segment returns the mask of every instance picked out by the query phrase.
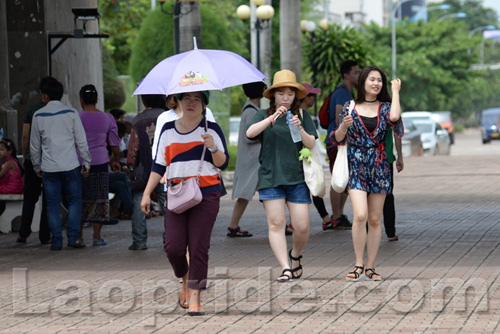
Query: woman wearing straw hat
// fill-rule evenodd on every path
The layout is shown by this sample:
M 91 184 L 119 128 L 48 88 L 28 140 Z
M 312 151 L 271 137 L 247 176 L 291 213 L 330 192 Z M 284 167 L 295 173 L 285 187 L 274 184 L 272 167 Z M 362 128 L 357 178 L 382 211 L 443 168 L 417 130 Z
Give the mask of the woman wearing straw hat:
M 300 102 L 307 94 L 306 89 L 297 81 L 294 72 L 287 70 L 283 70 L 275 73 L 272 86 L 264 92 L 264 96 L 270 100 L 270 109 L 257 111 L 246 132 L 247 138 L 261 141 L 259 180 L 259 199 L 264 205 L 268 221 L 270 245 L 282 269 L 282 274 L 277 278 L 277 282 L 287 282 L 301 277 L 303 272 L 301 261 L 301 252 L 308 240 L 310 232 L 309 215 L 310 194 L 304 179 L 302 163 L 299 159 L 299 152 L 304 146 L 310 149 L 314 147 L 317 136 L 315 127 L 309 114 L 305 113 L 300 117 L 299 106 Z M 285 205 L 287 205 L 294 228 L 292 248 L 287 252 L 287 244 L 286 237 L 283 232 L 286 226 Z M 292 126 L 296 127 L 300 135 L 300 141 L 296 143 L 292 140 L 291 132 Z M 287 123 L 286 116 L 288 110 L 292 113 L 291 126 Z

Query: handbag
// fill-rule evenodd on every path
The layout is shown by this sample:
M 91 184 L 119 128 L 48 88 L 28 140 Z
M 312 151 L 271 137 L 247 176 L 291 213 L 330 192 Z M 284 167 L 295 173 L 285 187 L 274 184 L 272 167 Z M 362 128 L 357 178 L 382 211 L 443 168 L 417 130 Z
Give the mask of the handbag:
M 324 197 L 326 193 L 326 190 L 324 173 L 319 154 L 316 149 L 316 145 L 322 145 L 322 144 L 318 137 L 315 142 L 315 146 L 309 150 L 311 154 L 310 159 L 306 158 L 302 159 L 303 164 L 304 178 L 305 182 L 309 189 L 312 195 L 316 197 Z M 302 109 L 300 109 L 301 116 L 303 119 Z
M 195 177 L 187 179 L 181 178 L 172 178 L 168 180 L 167 199 L 167 209 L 177 214 L 180 214 L 197 205 L 202 201 L 202 195 L 199 183 L 199 178 L 202 170 L 202 166 L 206 150 L 206 146 L 204 145 L 202 154 L 198 170 L 198 175 Z M 205 132 L 207 132 L 207 121 L 205 118 Z M 173 180 L 180 180 L 180 183 L 174 183 Z
M 131 190 L 134 192 L 143 192 L 147 184 L 149 175 L 145 174 L 145 170 L 143 165 L 138 165 L 130 172 L 129 177 Z
M 339 145 L 337 154 L 332 172 L 331 185 L 334 190 L 338 193 L 344 192 L 347 186 L 349 179 L 349 170 L 347 152 L 347 141 L 348 139 L 346 134 L 346 141 L 345 145 Z M 354 107 L 354 101 L 351 99 L 348 111 L 348 115 L 350 115 Z

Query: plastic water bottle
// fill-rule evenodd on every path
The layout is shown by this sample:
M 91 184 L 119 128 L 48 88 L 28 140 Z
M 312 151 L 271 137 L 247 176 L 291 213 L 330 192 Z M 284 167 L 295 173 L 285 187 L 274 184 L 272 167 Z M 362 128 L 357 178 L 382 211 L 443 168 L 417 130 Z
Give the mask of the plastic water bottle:
M 4 135 L 4 131 L 2 127 L 0 130 L 0 140 L 2 140 Z
M 299 129 L 294 125 L 291 121 L 294 116 L 289 109 L 286 114 L 286 119 L 289 126 L 290 131 L 293 142 L 296 143 L 301 141 L 301 137 Z

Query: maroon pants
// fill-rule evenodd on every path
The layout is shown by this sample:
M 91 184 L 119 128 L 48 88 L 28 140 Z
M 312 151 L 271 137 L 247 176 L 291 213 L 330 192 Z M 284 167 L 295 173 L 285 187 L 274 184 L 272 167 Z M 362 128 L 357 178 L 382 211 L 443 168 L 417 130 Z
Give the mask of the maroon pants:
M 188 288 L 198 290 L 206 288 L 206 282 L 208 271 L 208 264 L 210 243 L 212 230 L 219 210 L 220 198 L 220 191 L 204 194 L 201 203 L 181 214 L 177 214 L 172 212 L 167 209 L 165 216 L 165 251 L 174 271 L 176 277 L 183 277 L 189 270 L 188 283 Z M 186 256 L 186 250 L 189 245 L 189 265 Z

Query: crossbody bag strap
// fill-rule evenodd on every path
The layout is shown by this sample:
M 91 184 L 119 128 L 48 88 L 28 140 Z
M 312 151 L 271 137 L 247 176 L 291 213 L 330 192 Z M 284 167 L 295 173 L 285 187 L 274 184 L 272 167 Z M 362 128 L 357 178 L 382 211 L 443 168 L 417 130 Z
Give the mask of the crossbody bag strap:
M 199 178 L 201 174 L 202 168 L 203 163 L 206 151 L 206 146 L 204 143 L 203 150 L 199 166 L 198 171 L 197 179 L 198 178 Z M 209 133 L 208 132 L 208 123 L 206 118 L 204 115 L 205 123 L 205 134 Z

